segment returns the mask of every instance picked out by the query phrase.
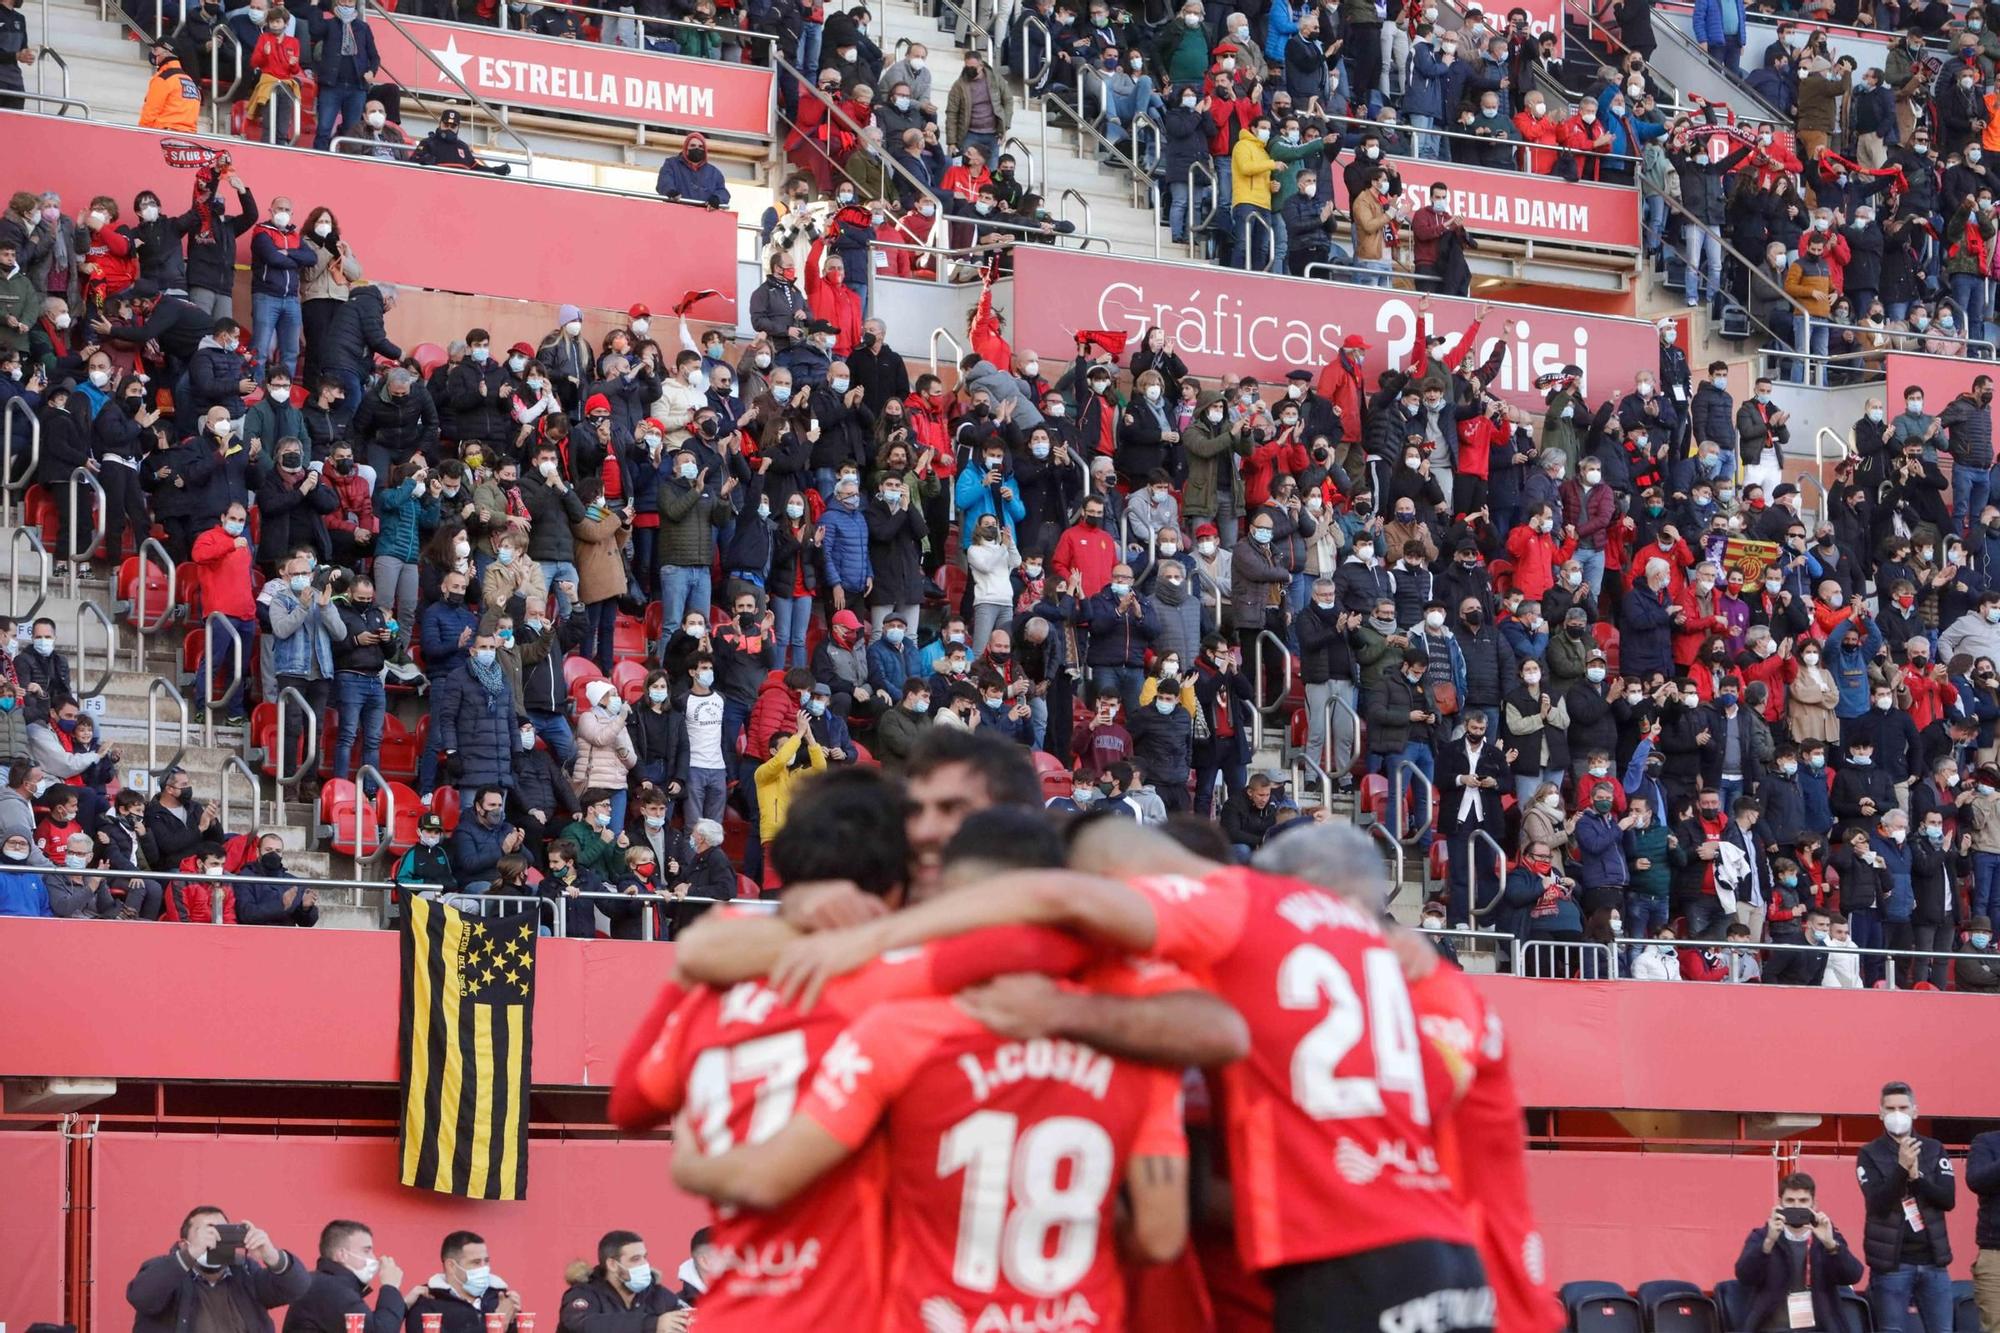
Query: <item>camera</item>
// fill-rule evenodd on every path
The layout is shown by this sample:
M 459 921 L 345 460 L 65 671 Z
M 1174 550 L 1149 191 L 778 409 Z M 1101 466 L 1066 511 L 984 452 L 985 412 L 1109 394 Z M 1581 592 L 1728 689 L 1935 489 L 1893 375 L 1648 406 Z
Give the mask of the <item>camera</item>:
M 224 1267 L 234 1264 L 241 1258 L 248 1229 L 247 1224 L 239 1223 L 216 1224 L 217 1240 L 204 1257 L 204 1262 L 213 1267 Z
M 1809 1207 L 1785 1207 L 1780 1210 L 1784 1222 L 1788 1227 L 1799 1228 L 1811 1226 L 1814 1221 L 1814 1212 Z

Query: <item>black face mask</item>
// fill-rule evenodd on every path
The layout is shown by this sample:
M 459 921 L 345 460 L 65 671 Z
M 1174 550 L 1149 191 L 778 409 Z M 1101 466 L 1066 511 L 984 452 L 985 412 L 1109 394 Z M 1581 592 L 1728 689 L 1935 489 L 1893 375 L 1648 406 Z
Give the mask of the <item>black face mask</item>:
M 753 612 L 740 612 L 737 617 L 740 627 L 747 631 L 753 629 L 757 624 L 757 615 Z
M 263 854 L 259 860 L 259 867 L 267 873 L 278 873 L 284 870 L 282 853 L 273 851 Z
M 292 471 L 300 470 L 302 463 L 302 455 L 296 452 L 287 452 L 279 456 L 279 463 L 281 468 Z
M 458 592 L 447 592 L 445 595 L 445 600 L 448 605 L 455 607 L 463 606 L 465 601 L 465 594 Z
M 351 458 L 336 459 L 333 463 L 334 470 L 341 475 L 348 475 L 354 472 L 355 464 Z
M 1470 627 L 1477 627 L 1483 622 L 1483 615 L 1482 611 L 1475 610 L 1462 615 L 1463 622 Z
M 129 397 L 121 400 L 120 406 L 126 415 L 134 417 L 144 408 L 144 399 L 140 397 Z

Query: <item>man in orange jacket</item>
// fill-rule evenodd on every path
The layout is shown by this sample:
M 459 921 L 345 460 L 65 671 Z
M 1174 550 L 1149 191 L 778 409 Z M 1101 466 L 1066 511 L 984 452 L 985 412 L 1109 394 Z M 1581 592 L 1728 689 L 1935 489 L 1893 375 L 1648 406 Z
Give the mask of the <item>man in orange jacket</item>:
M 197 129 L 201 105 L 201 92 L 196 80 L 186 73 L 168 41 L 157 41 L 150 47 L 150 56 L 156 73 L 148 86 L 139 124 L 143 128 L 190 132 Z

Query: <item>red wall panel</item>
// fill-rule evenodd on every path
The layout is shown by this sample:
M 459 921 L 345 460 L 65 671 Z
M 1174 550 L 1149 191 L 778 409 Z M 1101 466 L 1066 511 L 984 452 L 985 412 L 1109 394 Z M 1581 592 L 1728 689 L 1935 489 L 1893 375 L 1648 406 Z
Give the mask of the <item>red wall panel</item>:
M 0 1133 L 0 1213 L 0 1245 L 4 1245 L 5 1259 L 0 1261 L 0 1320 L 19 1330 L 36 1321 L 62 1322 L 63 1238 L 63 1162 L 65 1145 L 58 1131 Z
M 630 1228 L 647 1237 L 655 1265 L 667 1279 L 687 1256 L 686 1241 L 705 1218 L 701 1205 L 671 1187 L 669 1145 L 653 1141 L 532 1141 L 529 1161 L 530 1199 L 518 1202 L 468 1201 L 397 1185 L 393 1139 L 155 1136 L 107 1133 L 99 1136 L 94 1180 L 96 1275 L 93 1326 L 101 1331 L 124 1327 L 132 1315 L 123 1298 L 124 1285 L 146 1258 L 167 1252 L 189 1207 L 211 1203 L 265 1228 L 276 1243 L 312 1263 L 319 1229 L 334 1217 L 364 1221 L 374 1229 L 378 1252 L 394 1256 L 404 1268 L 406 1286 L 439 1271 L 438 1244 L 449 1230 L 470 1229 L 487 1238 L 495 1272 L 522 1293 L 525 1309 L 548 1316 L 540 1327 L 553 1330 L 565 1264 L 576 1258 L 594 1260 L 596 1238 L 612 1228 Z
M 262 210 L 279 194 L 292 198 L 299 221 L 317 204 L 335 209 L 345 238 L 370 279 L 466 293 L 621 310 L 637 299 L 666 310 L 688 289 L 736 290 L 734 213 L 668 205 L 657 199 L 557 187 L 466 172 L 434 170 L 227 139 L 179 135 L 16 112 L 0 112 L 0 179 L 35 182 L 38 189 L 59 191 L 74 216 L 97 194 L 110 194 L 126 209 L 139 188 L 155 188 L 169 209 L 186 208 L 194 173 L 165 166 L 158 143 L 164 138 L 191 139 L 225 149 Z M 628 262 L 579 262 L 595 248 L 607 246 Z M 391 313 L 388 332 L 396 340 L 396 319 Z M 246 236 L 238 260 L 249 262 Z
M 1630 1287 L 1653 1278 L 1680 1277 L 1706 1288 L 1731 1276 L 1738 1247 L 1748 1229 L 1766 1219 L 1775 1201 L 1775 1175 L 1768 1159 L 1660 1153 L 1541 1152 L 1529 1156 L 1531 1193 L 1548 1248 L 1550 1272 L 1555 1283 L 1581 1279 L 1609 1279 Z

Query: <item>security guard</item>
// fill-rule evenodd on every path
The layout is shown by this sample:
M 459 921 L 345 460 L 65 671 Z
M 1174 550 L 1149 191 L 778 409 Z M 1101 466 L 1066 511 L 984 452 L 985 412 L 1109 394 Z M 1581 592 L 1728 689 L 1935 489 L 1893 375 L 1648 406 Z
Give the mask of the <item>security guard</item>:
M 604 1234 L 598 1245 L 598 1264 L 583 1281 L 571 1285 L 563 1296 L 559 1333 L 685 1333 L 692 1311 L 669 1288 L 657 1281 L 657 1275 L 649 1263 L 645 1241 L 634 1231 L 617 1230 Z

